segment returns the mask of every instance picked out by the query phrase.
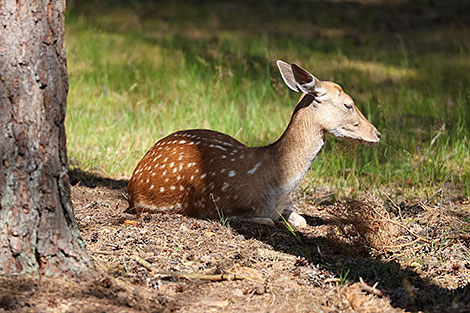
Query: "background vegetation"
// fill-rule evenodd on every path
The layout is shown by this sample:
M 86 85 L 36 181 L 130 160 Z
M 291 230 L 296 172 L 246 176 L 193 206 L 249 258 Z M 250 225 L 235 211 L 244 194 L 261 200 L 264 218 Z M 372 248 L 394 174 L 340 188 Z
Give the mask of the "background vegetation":
M 298 63 L 322 79 L 336 81 L 352 96 L 363 113 L 383 134 L 380 145 L 366 147 L 338 141 L 329 135 L 326 146 L 316 159 L 301 187 L 306 191 L 321 192 L 332 189 L 342 195 L 353 197 L 360 191 L 375 189 L 402 197 L 429 197 L 440 188 L 451 197 L 470 197 L 470 150 L 469 146 L 470 114 L 470 32 L 469 3 L 465 1 L 404 1 L 225 1 L 221 2 L 135 1 L 69 1 L 66 38 L 70 84 L 67 117 L 68 151 L 72 166 L 114 177 L 129 177 L 140 158 L 160 138 L 179 129 L 208 128 L 227 133 L 249 145 L 264 145 L 277 139 L 286 127 L 298 97 L 283 84 L 275 65 L 277 59 Z

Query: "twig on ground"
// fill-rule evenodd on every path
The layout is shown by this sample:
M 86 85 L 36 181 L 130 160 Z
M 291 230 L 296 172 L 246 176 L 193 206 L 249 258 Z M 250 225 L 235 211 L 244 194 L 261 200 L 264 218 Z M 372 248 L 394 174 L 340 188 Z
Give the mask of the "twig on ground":
M 340 279 L 338 278 L 328 278 L 326 279 L 322 282 L 326 284 L 329 283 L 336 283 L 340 282 Z
M 401 209 L 400 206 L 399 206 L 392 200 L 390 196 L 385 193 L 382 192 L 382 194 L 384 194 L 387 198 L 398 211 L 398 213 L 400 217 L 401 220 L 402 218 L 401 213 Z
M 114 255 L 117 253 L 110 251 L 96 250 L 98 251 L 91 251 L 91 254 L 95 254 L 110 255 Z
M 407 246 L 412 245 L 421 240 L 418 238 L 416 238 L 416 239 L 410 242 L 402 244 L 396 245 L 381 246 L 377 248 L 388 249 L 395 249 L 402 248 Z
M 420 241 L 430 244 L 433 242 L 417 234 L 412 231 L 407 227 L 398 222 L 382 217 L 382 219 L 400 227 L 404 229 Z
M 366 282 L 363 281 L 362 277 L 359 277 L 360 285 L 362 290 L 371 294 L 373 294 L 379 297 L 381 297 L 385 294 L 382 291 L 376 288 L 378 284 L 378 282 L 376 282 L 373 286 L 369 286 Z
M 244 279 L 245 277 L 239 275 L 231 274 L 212 274 L 214 275 L 206 274 L 194 273 L 176 272 L 159 269 L 143 259 L 135 255 L 131 257 L 135 260 L 135 261 L 141 265 L 154 273 L 159 275 L 175 277 L 179 278 L 194 279 L 206 280 L 217 281 L 222 281 L 227 280 L 227 281 Z
M 429 197 L 423 202 L 420 202 L 420 204 L 425 205 L 427 205 L 437 194 L 442 193 L 442 188 L 440 188 L 437 190 Z
M 430 244 L 434 243 L 433 242 L 415 233 L 409 229 L 409 228 L 402 224 L 393 220 L 389 219 L 385 217 L 379 213 L 371 206 L 370 206 L 379 217 L 385 221 L 386 221 L 400 227 L 404 229 L 413 236 L 420 241 Z

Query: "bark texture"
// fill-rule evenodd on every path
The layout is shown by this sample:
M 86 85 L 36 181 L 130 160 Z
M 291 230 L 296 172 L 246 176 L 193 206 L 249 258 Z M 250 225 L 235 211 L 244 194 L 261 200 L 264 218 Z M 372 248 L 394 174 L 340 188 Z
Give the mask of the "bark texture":
M 70 196 L 70 187 L 67 171 L 66 141 L 64 124 L 68 86 L 64 34 L 65 0 L 0 0 L 0 269 L 0 274 L 35 274 L 56 275 L 65 273 L 80 273 L 92 267 L 74 217 Z

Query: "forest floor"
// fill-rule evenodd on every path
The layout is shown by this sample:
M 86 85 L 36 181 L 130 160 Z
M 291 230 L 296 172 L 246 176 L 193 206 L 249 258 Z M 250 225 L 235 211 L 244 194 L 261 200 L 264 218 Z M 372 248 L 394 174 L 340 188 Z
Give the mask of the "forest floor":
M 137 217 L 122 212 L 127 208 L 126 181 L 104 179 L 81 172 L 72 172 L 72 200 L 79 228 L 98 273 L 73 279 L 2 279 L 0 283 L 0 311 L 41 312 L 406 312 L 470 312 L 470 203 L 463 199 L 440 199 L 437 204 L 429 199 L 414 203 L 405 201 L 398 203 L 367 193 L 362 200 L 335 199 L 331 194 L 298 193 L 293 197 L 297 209 L 307 220 L 309 226 L 297 230 L 289 229 L 282 220 L 273 227 L 245 224 L 236 221 L 199 219 L 177 215 L 154 214 Z

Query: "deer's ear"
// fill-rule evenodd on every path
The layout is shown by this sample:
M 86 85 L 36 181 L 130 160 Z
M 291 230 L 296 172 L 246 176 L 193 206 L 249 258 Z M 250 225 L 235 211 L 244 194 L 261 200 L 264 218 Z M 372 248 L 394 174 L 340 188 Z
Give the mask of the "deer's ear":
M 300 92 L 299 88 L 297 86 L 291 66 L 291 65 L 283 61 L 279 60 L 278 59 L 277 64 L 278 68 L 285 83 L 291 90 L 298 92 Z
M 301 67 L 294 63 L 291 66 L 294 79 L 299 90 L 304 93 L 309 93 L 316 96 L 317 94 L 322 93 L 321 81 L 313 75 Z
M 278 59 L 277 66 L 281 74 L 282 78 L 288 87 L 293 90 L 298 92 L 309 93 L 315 96 L 316 95 L 322 92 L 321 81 L 317 78 L 293 62 L 292 65 Z
M 307 93 L 311 94 L 315 96 L 322 93 L 321 81 L 314 76 L 310 73 L 294 63 L 290 65 L 284 61 L 278 60 L 277 65 L 280 71 L 282 77 L 287 86 L 294 91 L 299 92 Z

